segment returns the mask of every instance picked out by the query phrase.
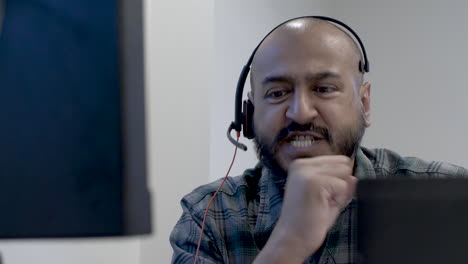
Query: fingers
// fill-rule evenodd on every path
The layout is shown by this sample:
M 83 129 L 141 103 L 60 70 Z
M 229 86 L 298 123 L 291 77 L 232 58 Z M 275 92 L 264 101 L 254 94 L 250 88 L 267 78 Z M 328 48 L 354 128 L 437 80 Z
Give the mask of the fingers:
M 335 198 L 341 202 L 351 199 L 355 193 L 357 182 L 357 177 L 352 176 L 353 168 L 352 160 L 348 157 L 344 156 L 320 156 L 320 157 L 296 159 L 291 164 L 288 171 L 289 180 L 287 181 L 295 182 L 303 187 L 312 190 L 321 186 L 325 188 L 330 194 L 334 194 Z
M 332 205 L 336 206 L 342 209 L 347 205 L 352 198 L 355 193 L 356 188 L 357 178 L 353 176 L 350 176 L 345 180 L 338 178 L 329 178 L 326 185 L 330 186 L 330 192 Z
M 298 166 L 304 166 L 325 167 L 331 167 L 339 165 L 343 165 L 352 168 L 352 161 L 349 157 L 340 155 L 335 155 L 333 156 L 320 156 L 312 158 L 302 158 L 296 159 L 291 162 L 290 167 L 293 166 L 293 167 Z
M 343 155 L 322 155 L 324 156 L 319 156 L 312 158 L 304 158 L 307 160 L 314 161 L 315 163 L 322 164 L 320 163 L 327 164 L 331 163 L 340 164 L 346 164 L 350 165 L 352 164 L 352 160 L 348 157 Z
M 346 156 L 318 156 L 320 157 L 308 158 L 303 158 L 294 160 L 290 165 L 288 171 L 291 172 L 298 172 L 302 175 L 309 175 L 312 177 L 315 175 L 319 175 L 337 177 L 345 180 L 348 176 L 352 175 L 353 164 L 350 158 Z
M 349 176 L 346 180 L 348 182 L 349 188 L 349 194 L 348 194 L 351 198 L 355 195 L 357 187 L 357 185 L 358 181 L 359 181 L 357 177 L 353 176 Z

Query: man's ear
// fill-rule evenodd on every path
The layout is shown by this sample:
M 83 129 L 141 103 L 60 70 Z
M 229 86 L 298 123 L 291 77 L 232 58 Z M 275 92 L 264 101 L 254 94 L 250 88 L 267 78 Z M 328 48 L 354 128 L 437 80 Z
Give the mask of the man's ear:
M 371 125 L 370 114 L 370 96 L 371 84 L 368 82 L 366 82 L 360 86 L 359 94 L 363 117 L 365 122 L 365 126 L 368 127 Z

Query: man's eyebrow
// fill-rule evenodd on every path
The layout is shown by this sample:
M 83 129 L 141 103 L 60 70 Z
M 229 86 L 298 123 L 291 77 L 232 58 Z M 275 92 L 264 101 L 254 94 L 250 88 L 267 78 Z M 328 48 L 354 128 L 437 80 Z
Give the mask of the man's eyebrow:
M 306 75 L 307 82 L 308 81 L 318 81 L 326 79 L 338 79 L 341 77 L 338 73 L 327 71 L 324 72 L 312 73 Z M 280 82 L 286 82 L 293 83 L 294 81 L 294 77 L 290 75 L 271 75 L 273 76 L 268 76 L 263 79 L 262 84 L 263 86 L 269 83 Z
M 307 81 L 318 81 L 326 79 L 338 79 L 341 77 L 338 73 L 327 71 L 323 72 L 321 72 L 309 74 L 306 77 Z
M 268 76 L 263 79 L 262 82 L 262 86 L 264 86 L 269 83 L 280 82 L 287 82 L 292 83 L 294 82 L 294 78 L 292 76 L 288 75 L 271 75 L 273 76 Z

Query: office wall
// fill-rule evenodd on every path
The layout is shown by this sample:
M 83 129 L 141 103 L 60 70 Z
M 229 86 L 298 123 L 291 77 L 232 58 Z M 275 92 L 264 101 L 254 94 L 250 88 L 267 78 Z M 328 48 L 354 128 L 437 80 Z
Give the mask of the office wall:
M 2 240 L 0 243 L 0 252 L 3 256 L 3 264 L 84 264 L 100 264 L 104 263 L 121 264 L 137 263 L 140 258 L 140 239 L 134 238 L 106 239 L 59 239 L 47 240 L 43 239 L 37 240 Z
M 365 137 L 364 144 L 373 147 L 387 147 L 409 156 L 416 156 L 431 160 L 440 160 L 468 167 L 468 120 L 467 116 L 468 108 L 466 101 L 468 97 L 466 66 L 468 59 L 468 33 L 463 28 L 468 22 L 467 14 L 468 2 L 455 0 L 441 1 L 426 0 L 412 1 L 397 0 L 393 1 L 359 0 L 355 1 L 332 1 L 335 16 L 351 24 L 361 36 L 368 50 L 370 60 L 371 70 L 367 78 L 372 82 L 371 99 L 373 124 Z
M 182 196 L 201 184 L 208 182 L 209 146 L 209 126 L 210 89 L 212 85 L 212 66 L 213 12 L 214 0 L 199 1 L 191 0 L 182 2 L 167 0 L 154 1 L 148 0 L 146 4 L 147 62 L 147 95 L 149 154 L 149 168 L 151 187 L 154 192 L 153 206 L 154 220 L 153 225 L 155 234 L 141 240 L 141 253 L 140 264 L 170 263 L 172 252 L 169 242 L 169 234 L 182 212 L 179 203 Z

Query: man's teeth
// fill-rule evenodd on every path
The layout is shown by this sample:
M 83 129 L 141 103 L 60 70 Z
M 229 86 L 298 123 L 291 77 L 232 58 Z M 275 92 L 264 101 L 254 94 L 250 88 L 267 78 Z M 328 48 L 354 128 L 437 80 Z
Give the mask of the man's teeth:
M 313 137 L 309 136 L 295 136 L 291 142 L 292 145 L 297 148 L 302 148 L 311 146 L 314 141 L 315 141 Z

